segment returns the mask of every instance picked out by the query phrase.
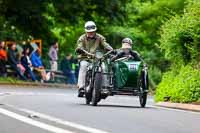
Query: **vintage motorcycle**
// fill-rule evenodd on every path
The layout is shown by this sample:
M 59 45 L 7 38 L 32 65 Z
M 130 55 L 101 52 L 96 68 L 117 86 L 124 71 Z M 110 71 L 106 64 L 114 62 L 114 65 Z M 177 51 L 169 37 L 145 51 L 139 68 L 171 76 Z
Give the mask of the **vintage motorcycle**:
M 110 56 L 113 51 L 110 51 L 104 54 L 102 52 L 98 51 L 94 55 L 89 53 L 86 54 L 93 57 L 94 57 L 93 60 L 88 67 L 88 69 L 86 75 L 85 90 L 85 94 L 86 104 L 90 104 L 90 103 L 94 106 L 96 106 L 101 99 L 105 99 L 109 96 L 120 95 L 126 95 L 139 96 L 139 99 L 141 107 L 145 107 L 147 99 L 147 95 L 149 86 L 148 81 L 148 70 L 147 65 L 143 62 L 145 61 L 135 61 L 134 59 L 126 57 L 120 58 L 112 62 Z

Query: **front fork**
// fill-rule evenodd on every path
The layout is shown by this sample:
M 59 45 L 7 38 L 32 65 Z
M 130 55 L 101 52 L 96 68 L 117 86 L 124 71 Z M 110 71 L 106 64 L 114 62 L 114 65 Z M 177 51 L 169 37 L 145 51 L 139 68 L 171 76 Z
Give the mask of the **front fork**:
M 97 61 L 94 67 L 93 66 L 92 77 L 93 81 L 92 82 L 93 84 L 91 85 L 94 85 L 94 80 L 95 80 L 94 78 L 96 73 L 102 73 L 103 78 L 102 81 L 103 79 L 102 84 L 104 85 L 101 91 L 103 93 L 101 94 L 106 94 L 105 96 L 109 95 L 108 94 L 108 92 L 112 91 L 109 89 L 113 88 L 113 74 L 112 76 L 113 71 L 111 72 L 109 67 L 108 69 L 108 73 L 105 69 L 106 72 L 104 72 L 103 68 L 102 63 L 100 60 L 98 63 Z M 104 78 L 105 75 L 109 77 L 108 78 L 109 82 L 106 82 Z

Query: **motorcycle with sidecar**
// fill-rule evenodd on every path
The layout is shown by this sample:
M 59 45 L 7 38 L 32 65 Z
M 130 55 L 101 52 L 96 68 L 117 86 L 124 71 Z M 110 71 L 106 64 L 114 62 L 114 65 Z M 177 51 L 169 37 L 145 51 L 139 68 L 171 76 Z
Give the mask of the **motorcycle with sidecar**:
M 125 57 L 120 58 L 114 61 L 111 61 L 110 54 L 111 56 L 112 51 L 110 51 L 104 54 L 100 51 L 96 51 L 95 55 L 92 55 L 94 57 L 87 70 L 85 84 L 85 96 L 86 104 L 90 104 L 90 103 L 94 106 L 95 106 L 102 100 L 100 99 L 105 99 L 109 96 L 120 95 L 124 95 L 139 96 L 140 105 L 141 107 L 145 107 L 147 99 L 147 95 L 149 86 L 148 81 L 148 70 L 147 65 L 143 62 L 145 61 L 137 61 L 131 58 Z M 91 54 L 86 51 L 83 52 L 85 52 L 90 56 Z

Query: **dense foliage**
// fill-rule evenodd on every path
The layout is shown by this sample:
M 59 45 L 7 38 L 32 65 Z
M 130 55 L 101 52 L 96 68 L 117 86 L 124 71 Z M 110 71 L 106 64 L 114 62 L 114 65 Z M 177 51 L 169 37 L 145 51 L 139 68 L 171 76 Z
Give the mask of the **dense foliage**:
M 127 12 L 125 25 L 121 26 L 114 26 L 112 30 L 112 32 L 116 37 L 112 40 L 120 41 L 116 38 L 122 39 L 120 38 L 127 36 L 131 37 L 134 41 L 135 43 L 134 45 L 134 49 L 139 50 L 139 51 L 149 65 L 150 73 L 151 80 L 150 80 L 152 85 L 157 84 L 160 82 L 163 71 L 164 72 L 167 70 L 170 64 L 169 60 L 165 59 L 163 55 L 164 55 L 160 50 L 159 45 L 158 47 L 160 35 L 159 31 L 162 24 L 170 18 L 176 14 L 180 14 L 183 13 L 184 5 L 184 0 L 142 0 L 144 1 L 138 0 L 132 0 L 131 2 L 127 4 L 126 10 Z
M 178 102 L 191 102 L 200 101 L 200 43 L 200 1 L 196 0 L 190 0 L 187 6 L 183 15 L 177 15 L 169 20 L 162 28 L 160 43 L 161 43 L 160 47 L 164 52 L 166 57 L 172 62 L 171 71 L 165 74 L 162 81 L 158 87 L 157 91 L 156 100 L 161 101 L 168 97 L 168 100 Z
M 156 91 L 156 101 L 163 101 L 182 102 L 186 102 L 184 103 L 193 102 L 200 102 L 200 71 L 196 69 L 195 70 L 192 66 L 188 65 L 189 66 L 183 66 L 181 67 L 179 73 L 175 72 L 175 70 L 168 72 L 164 74 L 162 82 L 159 85 L 157 90 Z

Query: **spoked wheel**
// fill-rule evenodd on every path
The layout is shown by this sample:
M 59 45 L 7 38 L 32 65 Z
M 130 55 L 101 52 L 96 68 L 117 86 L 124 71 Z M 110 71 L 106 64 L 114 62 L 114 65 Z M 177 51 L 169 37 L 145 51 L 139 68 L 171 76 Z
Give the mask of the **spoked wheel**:
M 146 104 L 147 98 L 148 83 L 148 76 L 147 71 L 143 71 L 141 76 L 140 83 L 139 88 L 140 86 L 139 90 L 140 88 L 140 93 L 139 98 L 141 107 L 144 108 Z
M 102 80 L 102 73 L 97 73 L 95 74 L 94 85 L 92 93 L 92 105 L 95 106 L 96 106 L 98 102 L 99 102 L 101 98 L 101 94 Z
M 88 71 L 86 75 L 85 89 L 85 94 L 86 104 L 89 105 L 92 99 L 92 80 L 91 73 Z

